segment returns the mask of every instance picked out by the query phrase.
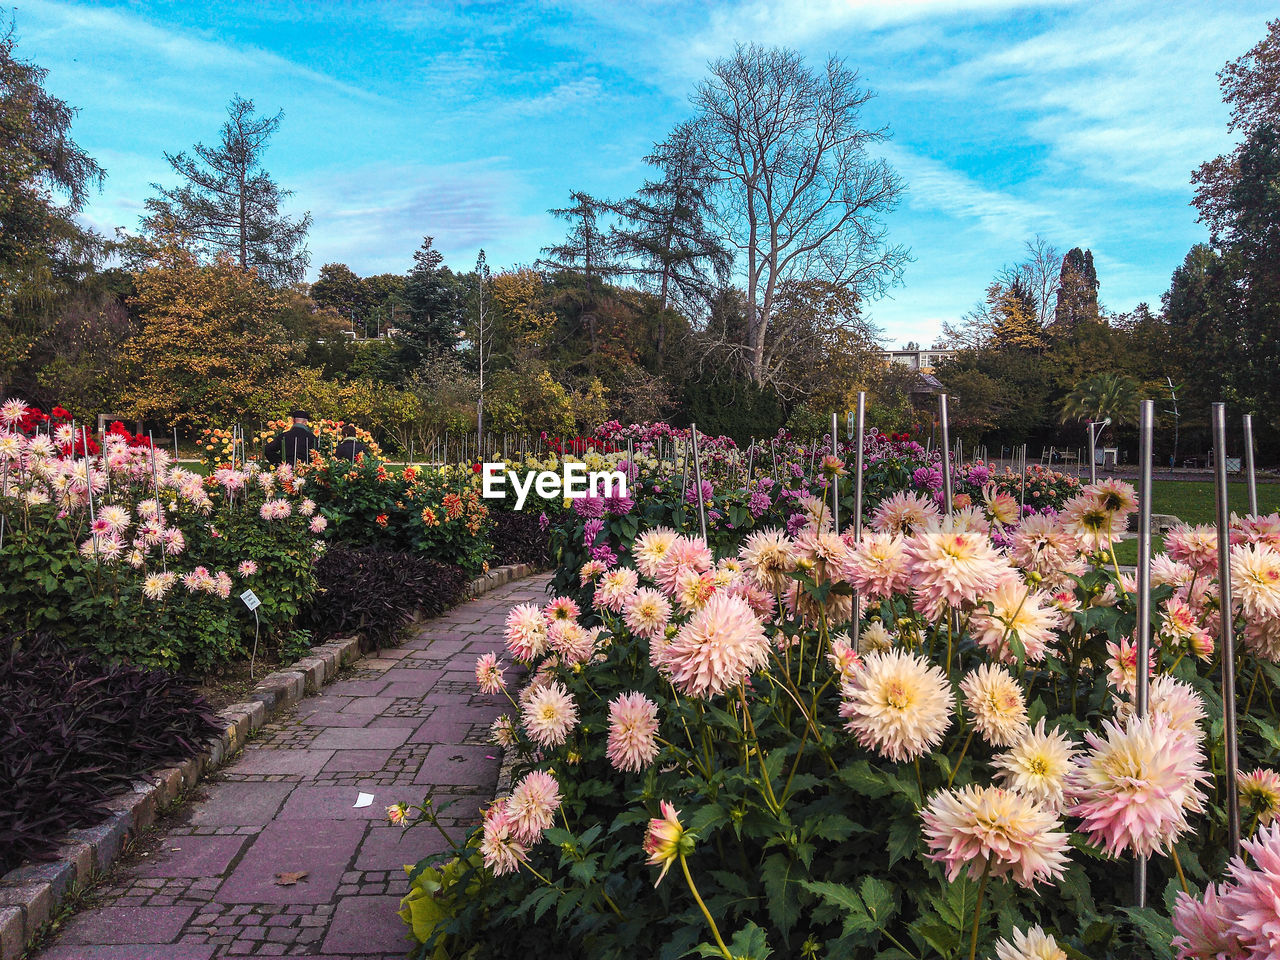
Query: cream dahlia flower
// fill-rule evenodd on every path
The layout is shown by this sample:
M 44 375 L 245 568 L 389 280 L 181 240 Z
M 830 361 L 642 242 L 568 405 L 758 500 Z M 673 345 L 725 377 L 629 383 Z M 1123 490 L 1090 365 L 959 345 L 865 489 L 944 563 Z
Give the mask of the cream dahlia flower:
M 855 734 L 861 745 L 896 761 L 911 760 L 938 745 L 950 724 L 954 700 L 950 684 L 945 673 L 922 657 L 910 655 L 900 649 L 866 656 L 861 671 L 850 681 L 842 684 L 840 714 L 847 722 L 846 729 Z
M 1027 730 L 1028 725 L 1025 699 L 1018 683 L 1004 668 L 991 664 L 983 664 L 967 675 L 960 686 L 976 729 L 986 742 L 993 746 L 1004 747 L 1020 741 Z

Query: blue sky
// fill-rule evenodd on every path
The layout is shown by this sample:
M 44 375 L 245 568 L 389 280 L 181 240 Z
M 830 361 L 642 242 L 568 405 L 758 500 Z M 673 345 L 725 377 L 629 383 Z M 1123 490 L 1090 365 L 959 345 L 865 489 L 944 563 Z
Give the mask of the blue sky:
M 1104 305 L 1121 312 L 1144 300 L 1156 303 L 1189 246 L 1205 237 L 1189 205 L 1189 171 L 1230 144 L 1215 73 L 1261 38 L 1275 2 L 1087 3 L 998 0 L 783 0 L 771 3 L 574 0 L 552 3 L 257 2 L 108 4 L 16 0 L 19 53 L 50 69 L 48 88 L 80 109 L 73 133 L 109 174 L 85 215 L 98 228 L 135 227 L 151 182 L 174 182 L 162 154 L 215 138 L 232 93 L 254 99 L 260 110 L 286 114 L 265 165 L 294 194 L 293 207 L 312 211 L 312 275 L 322 262 L 344 261 L 359 273 L 404 272 L 423 235 L 432 234 L 451 265 L 468 269 L 483 246 L 492 266 L 531 262 L 562 233 L 546 209 L 563 204 L 571 188 L 613 198 L 633 191 L 648 172 L 639 158 L 688 112 L 688 95 L 712 58 L 730 53 L 736 40 L 787 45 L 816 60 L 842 55 L 878 95 L 866 111 L 869 123 L 888 123 L 894 136 L 883 152 L 907 182 L 907 195 L 889 219 L 891 240 L 909 245 L 914 258 L 900 287 L 868 309 L 890 343 L 934 340 L 942 321 L 963 315 L 1001 265 L 1017 260 L 1024 241 L 1039 232 L 1062 250 L 1078 245 L 1093 249 Z

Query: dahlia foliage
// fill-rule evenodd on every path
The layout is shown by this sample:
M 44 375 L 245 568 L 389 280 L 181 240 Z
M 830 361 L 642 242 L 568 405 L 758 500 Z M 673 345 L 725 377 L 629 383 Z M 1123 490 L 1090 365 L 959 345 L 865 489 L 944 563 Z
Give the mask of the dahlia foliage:
M 1152 658 L 1138 663 L 1134 578 L 1117 567 L 1111 548 L 1137 506 L 1132 488 L 1120 481 L 1063 484 L 1052 503 L 1022 506 L 1038 478 L 1005 482 L 980 463 L 961 469 L 963 499 L 947 513 L 933 482 L 937 462 L 901 440 L 870 438 L 864 530 L 854 534 L 847 451 L 760 448 L 750 473 L 733 447 L 712 448 L 707 542 L 697 535 L 676 438 L 621 429 L 611 442 L 633 442 L 633 453 L 592 454 L 634 472 L 629 504 L 573 506 L 553 532 L 561 564 L 550 603 L 511 610 L 504 645 L 476 664 L 480 687 L 510 701 L 493 735 L 514 757 L 518 787 L 492 804 L 443 869 L 435 856 L 413 868 L 404 912 L 428 957 L 503 950 L 512 931 L 553 944 L 556 956 L 886 957 L 1275 957 L 1280 951 L 1280 776 L 1269 768 L 1279 736 L 1272 705 L 1280 672 L 1280 516 L 1232 518 L 1236 606 L 1227 612 L 1218 601 L 1215 532 L 1191 528 L 1172 532 L 1154 566 Z M 1218 637 L 1225 616 L 1237 622 L 1241 755 L 1251 772 L 1241 780 L 1246 855 L 1227 863 Z M 1133 908 L 1133 861 L 1147 860 L 1150 907 Z M 1151 672 L 1149 710 L 1138 716 L 1134 695 L 1139 670 Z M 840 525 L 829 508 L 832 482 L 839 484 Z M 439 823 L 430 800 L 416 815 Z

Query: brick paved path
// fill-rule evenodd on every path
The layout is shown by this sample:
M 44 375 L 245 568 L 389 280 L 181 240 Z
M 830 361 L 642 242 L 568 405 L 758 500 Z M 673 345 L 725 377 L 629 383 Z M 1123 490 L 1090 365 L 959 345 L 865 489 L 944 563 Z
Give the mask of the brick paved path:
M 385 821 L 385 807 L 400 800 L 419 802 L 429 788 L 461 799 L 442 819 L 459 836 L 494 792 L 500 763 L 488 741 L 489 726 L 508 702 L 476 693 L 473 662 L 480 653 L 502 649 L 502 627 L 511 604 L 545 598 L 545 575 L 502 587 L 425 624 L 402 646 L 356 663 L 354 672 L 300 703 L 293 714 L 266 725 L 260 734 L 182 814 L 182 825 L 169 828 L 148 861 L 126 869 L 90 909 L 74 917 L 54 943 L 36 955 L 36 960 L 197 960 L 241 956 L 303 956 L 326 960 L 388 960 L 405 956 L 410 945 L 396 911 L 408 884 L 402 867 L 445 847 L 437 831 L 425 825 L 405 834 Z M 308 877 L 291 886 L 278 885 L 276 873 L 306 871 Z M 354 808 L 360 792 L 374 795 L 371 806 Z

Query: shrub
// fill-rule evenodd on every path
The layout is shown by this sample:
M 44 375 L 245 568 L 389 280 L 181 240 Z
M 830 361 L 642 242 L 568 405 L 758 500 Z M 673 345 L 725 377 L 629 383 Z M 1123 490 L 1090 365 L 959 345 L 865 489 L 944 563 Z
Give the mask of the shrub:
M 205 738 L 218 730 L 207 704 L 187 686 L 168 673 L 120 664 L 105 666 L 87 656 L 70 654 L 48 639 L 5 643 L 6 658 L 0 661 L 0 735 L 5 738 L 0 763 L 0 874 L 24 861 L 48 856 L 65 830 L 95 825 L 105 817 L 104 801 L 151 768 L 182 761 L 194 755 Z
M 356 462 L 320 458 L 308 476 L 308 490 L 329 522 L 327 535 L 332 542 L 376 547 L 395 551 L 412 550 L 463 568 L 470 575 L 481 573 L 489 550 L 486 534 L 490 525 L 488 509 L 478 494 L 479 474 L 452 466 L 442 471 L 416 468 L 393 468 L 374 457 L 358 457 Z
M 523 511 L 499 510 L 493 513 L 494 526 L 491 536 L 496 564 L 526 563 L 539 567 L 548 567 L 551 561 L 550 546 L 547 533 L 543 528 L 539 513 L 527 509 Z
M 315 566 L 320 588 L 307 616 L 317 632 L 325 636 L 359 633 L 364 649 L 377 649 L 391 644 L 399 631 L 417 610 L 431 617 L 441 613 L 461 600 L 468 581 L 466 574 L 458 567 L 440 563 L 410 552 L 336 547 L 327 552 Z

